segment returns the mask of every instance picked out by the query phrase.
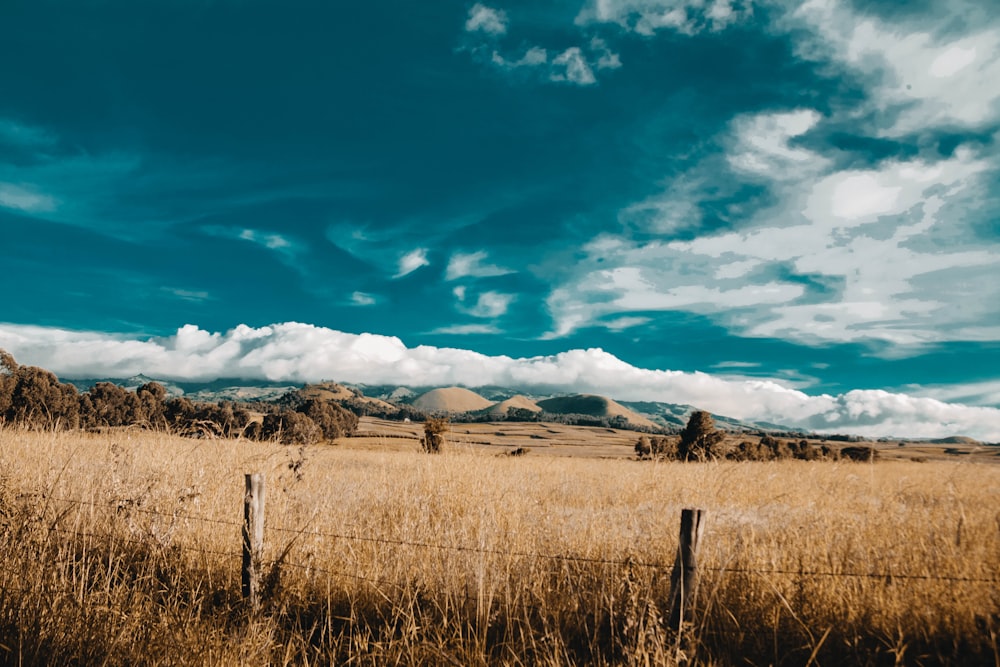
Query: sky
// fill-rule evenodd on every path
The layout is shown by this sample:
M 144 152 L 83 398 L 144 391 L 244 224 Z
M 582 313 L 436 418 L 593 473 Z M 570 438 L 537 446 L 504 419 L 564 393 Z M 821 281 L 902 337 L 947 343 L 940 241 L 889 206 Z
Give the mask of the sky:
M 991 0 L 880 2 L 873 0 L 526 0 L 342 3 L 314 0 L 3 0 L 0 17 L 0 348 L 70 378 L 145 374 L 166 379 L 254 378 L 410 384 L 516 384 L 548 391 L 592 391 L 619 399 L 687 403 L 730 416 L 872 435 L 1000 437 L 1000 16 Z

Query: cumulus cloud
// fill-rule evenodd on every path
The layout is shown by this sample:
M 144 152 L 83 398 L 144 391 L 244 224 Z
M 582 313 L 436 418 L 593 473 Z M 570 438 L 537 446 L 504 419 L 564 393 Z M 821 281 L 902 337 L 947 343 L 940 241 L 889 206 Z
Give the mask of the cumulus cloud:
M 483 250 L 471 253 L 456 253 L 452 255 L 446 269 L 446 280 L 451 281 L 461 278 L 468 277 L 480 278 L 501 276 L 511 274 L 513 270 L 486 262 L 489 254 Z
M 570 47 L 551 61 L 554 67 L 550 77 L 554 81 L 564 81 L 583 86 L 587 86 L 596 83 L 596 78 L 591 68 L 579 47 Z
M 490 35 L 498 36 L 505 34 L 507 30 L 508 20 L 506 13 L 501 10 L 494 9 L 480 3 L 476 3 L 470 10 L 465 25 L 466 32 L 482 32 Z
M 743 419 L 764 420 L 826 432 L 852 432 L 870 436 L 933 437 L 961 434 L 989 441 L 1000 441 L 1000 409 L 971 407 L 884 391 L 856 390 L 837 396 L 812 396 L 770 380 L 726 380 L 708 374 L 637 368 L 600 349 L 572 350 L 553 355 L 525 358 L 485 355 L 467 350 L 426 346 L 408 347 L 398 338 L 371 334 L 352 334 L 306 324 L 290 322 L 257 328 L 242 325 L 223 333 L 206 331 L 188 324 L 169 337 L 140 339 L 135 337 L 17 325 L 0 325 L 0 346 L 12 353 L 20 363 L 47 367 L 63 377 L 125 377 L 139 373 L 167 380 L 209 380 L 222 377 L 304 382 L 332 379 L 354 383 L 419 385 L 496 385 L 529 388 L 539 392 L 579 392 L 603 394 L 622 400 L 647 400 L 686 404 Z
M 401 256 L 398 263 L 398 270 L 393 278 L 400 278 L 405 276 L 422 267 L 429 265 L 429 261 L 427 257 L 427 250 L 423 248 L 417 248 Z
M 627 30 L 646 36 L 651 36 L 663 29 L 686 35 L 694 35 L 704 30 L 721 31 L 733 24 L 747 19 L 754 14 L 751 1 L 735 2 L 727 0 L 588 0 L 577 16 L 576 23 L 583 25 L 594 23 L 614 23 Z

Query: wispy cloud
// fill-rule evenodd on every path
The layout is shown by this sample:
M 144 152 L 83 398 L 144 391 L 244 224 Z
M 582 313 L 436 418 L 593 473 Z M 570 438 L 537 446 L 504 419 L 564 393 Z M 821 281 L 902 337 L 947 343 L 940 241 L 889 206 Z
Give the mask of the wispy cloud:
M 430 263 L 427 257 L 427 249 L 423 248 L 417 248 L 401 256 L 398 263 L 398 272 L 392 277 L 400 278 L 410 274 L 420 268 L 429 265 Z
M 435 329 L 430 333 L 436 334 L 465 336 L 470 335 L 492 335 L 501 333 L 498 327 L 494 325 L 473 323 L 473 324 L 454 325 Z
M 456 253 L 451 256 L 446 271 L 446 280 L 451 281 L 466 277 L 480 278 L 501 276 L 511 274 L 513 270 L 486 262 L 489 254 L 485 251 L 478 251 L 470 253 Z
M 0 182 L 0 207 L 32 213 L 42 213 L 55 210 L 56 202 L 53 197 L 39 193 L 32 188 L 28 188 L 10 183 Z
M 950 20 L 936 19 L 934 24 L 926 26 L 901 24 L 889 25 L 871 17 L 854 13 L 850 4 L 831 0 L 814 0 L 803 5 L 788 21 L 792 26 L 806 26 L 816 37 L 800 45 L 800 55 L 816 58 L 834 58 L 868 79 L 873 103 L 881 114 L 883 135 L 897 136 L 941 126 L 984 127 L 1000 120 L 1000 87 L 995 84 L 1000 78 L 1000 27 L 995 20 L 980 22 L 974 13 L 966 15 L 966 6 L 942 4 L 941 9 L 951 8 Z M 972 27 L 961 34 L 941 31 L 942 26 L 965 21 Z
M 541 392 L 581 392 L 603 394 L 622 400 L 655 400 L 692 405 L 739 418 L 771 421 L 827 432 L 850 432 L 873 436 L 935 437 L 962 434 L 990 441 L 1000 441 L 1000 409 L 972 407 L 885 391 L 857 390 L 838 395 L 810 395 L 768 380 L 725 380 L 707 374 L 637 368 L 599 349 L 573 350 L 550 356 L 523 358 L 485 355 L 466 350 L 426 346 L 408 347 L 398 338 L 369 334 L 351 334 L 301 323 L 286 323 L 257 328 L 242 325 L 223 333 L 206 331 L 189 324 L 170 337 L 142 338 L 16 325 L 0 325 L 0 346 L 15 355 L 19 362 L 47 367 L 64 377 L 127 376 L 142 372 L 157 378 L 177 380 L 205 380 L 231 376 L 305 383 L 325 379 L 371 384 L 394 383 L 414 385 L 496 385 L 533 388 Z M 489 333 L 488 329 L 475 324 L 473 328 L 454 328 L 453 333 Z
M 841 167 L 841 149 L 825 146 L 820 135 L 800 144 L 824 122 L 814 110 L 799 109 L 739 116 L 719 142 L 727 151 L 720 157 L 710 155 L 670 185 L 664 195 L 626 208 L 621 217 L 642 233 L 669 236 L 681 230 L 700 231 L 702 206 L 729 171 L 733 179 L 767 186 L 774 204 L 748 215 L 741 211 L 728 229 L 702 233 L 691 240 L 639 242 L 626 235 L 604 234 L 583 247 L 586 259 L 577 264 L 572 276 L 553 290 L 547 301 L 556 323 L 551 336 L 562 336 L 585 326 L 598 326 L 609 316 L 654 310 L 678 310 L 707 314 L 739 335 L 788 339 L 807 344 L 854 341 L 890 343 L 882 354 L 897 355 L 934 342 L 992 340 L 1000 333 L 994 304 L 1000 302 L 1000 286 L 987 277 L 1000 267 L 1000 244 L 975 232 L 979 214 L 973 204 L 1000 170 L 996 157 L 987 149 L 961 146 L 948 157 L 933 154 L 913 159 L 890 159 L 864 167 Z M 978 284 L 976 291 L 956 289 L 956 284 Z
M 371 306 L 376 304 L 377 300 L 373 295 L 360 291 L 354 291 L 351 296 L 351 304 L 358 306 Z
M 198 303 L 214 299 L 208 291 L 165 287 L 160 290 L 180 300 Z
M 486 6 L 480 3 L 476 3 L 469 11 L 465 26 L 466 32 L 481 32 L 489 35 L 496 36 L 504 35 L 507 31 L 508 20 L 506 12 Z
M 475 317 L 484 318 L 496 318 L 504 315 L 507 311 L 510 305 L 515 299 L 515 295 L 502 293 L 494 291 L 488 291 L 479 295 L 474 305 L 461 309 L 466 313 Z

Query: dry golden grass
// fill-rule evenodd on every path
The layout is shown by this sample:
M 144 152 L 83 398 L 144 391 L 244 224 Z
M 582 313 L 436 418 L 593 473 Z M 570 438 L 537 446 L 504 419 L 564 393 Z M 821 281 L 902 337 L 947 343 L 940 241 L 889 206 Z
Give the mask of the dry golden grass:
M 669 464 L 547 456 L 495 457 L 497 447 L 454 447 L 443 455 L 422 454 L 416 441 L 373 437 L 365 447 L 327 446 L 301 448 L 240 441 L 196 441 L 140 432 L 108 434 L 34 433 L 0 430 L 0 664 L 675 664 L 677 644 L 662 623 L 682 507 L 701 507 L 709 512 L 700 557 L 702 580 L 695 624 L 682 648 L 698 664 L 999 664 L 1000 594 L 995 580 L 1000 570 L 1000 467 L 959 462 Z M 240 602 L 239 555 L 244 473 L 255 470 L 267 476 L 266 593 L 264 612 L 252 617 Z

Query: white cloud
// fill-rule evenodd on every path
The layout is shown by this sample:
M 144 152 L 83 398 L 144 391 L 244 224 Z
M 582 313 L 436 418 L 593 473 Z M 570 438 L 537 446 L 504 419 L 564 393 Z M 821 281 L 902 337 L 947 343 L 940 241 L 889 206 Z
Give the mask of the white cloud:
M 491 62 L 495 65 L 503 69 L 510 70 L 526 67 L 538 67 L 544 65 L 548 62 L 548 53 L 546 49 L 539 47 L 532 47 L 527 49 L 523 56 L 516 60 L 509 60 L 497 51 L 494 51 L 491 58 Z
M 805 3 L 794 15 L 791 25 L 804 25 L 814 33 L 819 43 L 805 42 L 800 48 L 802 55 L 825 58 L 831 56 L 872 80 L 872 97 L 877 108 L 884 113 L 882 132 L 890 137 L 942 126 L 984 127 L 1000 120 L 1000 38 L 1000 27 L 971 21 L 974 30 L 961 35 L 946 33 L 937 35 L 920 27 L 902 23 L 890 24 L 853 12 L 849 4 L 830 1 Z M 953 21 L 965 19 L 962 6 L 958 4 L 951 8 Z M 949 25 L 949 20 L 938 18 L 935 28 Z
M 476 3 L 470 10 L 465 25 L 466 32 L 482 32 L 490 35 L 497 36 L 503 35 L 507 32 L 508 18 L 504 11 L 491 8 L 480 3 Z
M 611 331 L 623 331 L 627 329 L 643 325 L 651 321 L 651 318 L 645 317 L 627 316 L 613 319 L 601 324 Z
M 584 87 L 596 83 L 596 79 L 590 66 L 584 57 L 579 47 L 570 47 L 553 59 L 552 63 L 554 67 L 549 79 L 556 81 L 567 81 Z
M 201 302 L 214 299 L 209 292 L 200 290 L 189 290 L 177 288 L 173 288 L 163 287 L 161 291 L 184 301 L 197 302 Z
M 946 402 L 956 402 L 967 405 L 980 406 L 995 406 L 1000 405 L 1000 380 L 989 380 L 980 382 L 964 383 L 953 385 L 910 385 L 904 388 L 906 393 L 914 396 L 932 398 Z
M 453 335 L 491 335 L 500 333 L 500 331 L 495 325 L 479 324 L 466 324 L 464 325 L 455 325 L 436 329 L 430 332 L 434 334 Z
M 18 325 L 0 325 L 0 347 L 10 351 L 20 363 L 45 367 L 64 377 L 125 377 L 139 373 L 166 380 L 208 380 L 224 377 L 256 378 L 292 382 L 313 382 L 325 379 L 372 384 L 525 386 L 541 391 L 597 393 L 623 400 L 650 400 L 686 404 L 743 419 L 763 420 L 829 432 L 850 432 L 873 436 L 934 437 L 961 434 L 989 441 L 1000 441 L 1000 409 L 949 404 L 933 399 L 879 391 L 851 391 L 839 396 L 812 396 L 770 380 L 724 380 L 701 372 L 638 369 L 599 349 L 573 350 L 554 355 L 526 358 L 489 356 L 466 350 L 425 346 L 409 348 L 399 338 L 368 334 L 351 334 L 301 323 L 284 323 L 258 328 L 241 325 L 224 333 L 212 333 L 187 324 L 170 337 L 139 339 L 125 336 Z M 482 327 L 465 332 L 487 332 Z
M 485 262 L 488 256 L 484 250 L 471 253 L 456 253 L 451 256 L 446 271 L 446 280 L 450 281 L 466 277 L 480 278 L 501 276 L 511 274 L 513 270 Z
M 682 34 L 693 35 L 703 30 L 721 31 L 733 24 L 747 19 L 753 15 L 752 3 L 748 0 L 737 2 L 728 0 L 588 0 L 577 16 L 576 23 L 583 25 L 594 23 L 615 23 L 627 30 L 646 36 L 652 36 L 661 30 L 668 30 Z
M 244 229 L 237 235 L 240 239 L 253 242 L 273 250 L 290 250 L 293 244 L 286 238 L 279 234 L 250 229 Z
M 605 40 L 596 37 L 591 40 L 590 49 L 597 57 L 596 64 L 597 69 L 616 69 L 622 66 L 619 54 L 610 49 Z
M 468 308 L 464 308 L 463 311 L 475 317 L 484 318 L 495 318 L 504 315 L 515 298 L 515 295 L 502 293 L 494 291 L 488 291 L 479 295 L 475 304 Z M 464 300 L 465 294 L 463 290 L 460 300 Z
M 56 201 L 50 196 L 38 193 L 32 188 L 28 188 L 11 183 L 0 182 L 0 206 L 11 209 L 32 213 L 48 212 L 56 209 Z
M 427 257 L 427 250 L 423 248 L 417 248 L 401 256 L 398 263 L 398 270 L 393 278 L 400 278 L 405 276 L 430 263 Z
M 368 306 L 375 305 L 377 302 L 376 298 L 372 295 L 361 291 L 354 291 L 351 296 L 351 304 L 359 306 Z
M 782 338 L 808 344 L 849 341 L 890 343 L 878 353 L 888 356 L 913 353 L 919 346 L 942 341 L 978 341 L 996 339 L 1000 283 L 991 278 L 1000 270 L 1000 243 L 975 231 L 977 203 L 1000 168 L 991 152 L 960 147 L 948 158 L 887 160 L 867 168 L 838 169 L 834 159 L 795 143 L 819 125 L 820 114 L 806 108 L 787 112 L 768 112 L 736 118 L 719 143 L 729 148 L 725 157 L 708 157 L 670 185 L 664 194 L 625 208 L 619 221 L 643 233 L 669 235 L 700 228 L 703 198 L 727 166 L 736 175 L 770 185 L 774 204 L 750 214 L 732 213 L 731 230 L 705 234 L 688 241 L 638 243 L 629 235 L 602 235 L 583 248 L 584 257 L 553 290 L 546 301 L 555 323 L 550 337 L 560 337 L 585 326 L 600 326 L 609 317 L 653 310 L 676 310 L 706 314 L 738 335 Z
M 804 169 L 814 173 L 826 166 L 827 160 L 810 150 L 788 145 L 791 140 L 806 134 L 820 121 L 821 116 L 813 110 L 803 109 L 790 112 L 770 113 L 742 116 L 733 121 L 735 144 L 727 158 L 731 166 L 738 171 L 774 179 L 801 178 Z

